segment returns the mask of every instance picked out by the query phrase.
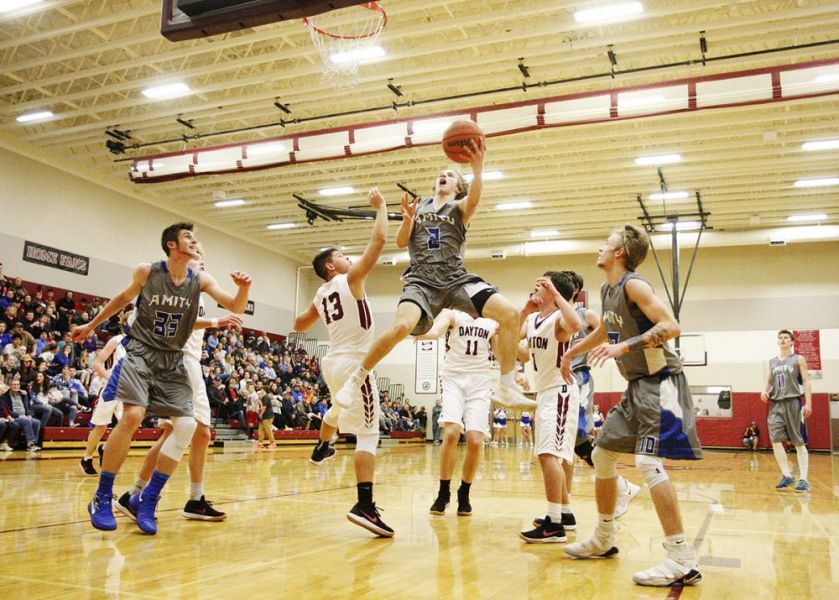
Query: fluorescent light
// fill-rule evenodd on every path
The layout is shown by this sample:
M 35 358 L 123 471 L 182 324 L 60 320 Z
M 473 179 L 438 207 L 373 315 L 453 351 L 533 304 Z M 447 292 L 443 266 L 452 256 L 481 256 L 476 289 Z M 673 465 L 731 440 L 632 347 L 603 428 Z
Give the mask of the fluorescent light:
M 803 188 L 839 185 L 839 177 L 831 177 L 827 178 L 821 178 L 801 179 L 794 182 L 794 187 Z
M 278 142 L 268 142 L 266 143 L 247 145 L 247 153 L 249 157 L 278 153 L 276 154 L 288 153 L 288 148 L 284 143 Z
M 340 186 L 342 187 L 323 188 L 318 191 L 321 196 L 336 196 L 352 194 L 356 192 L 354 188 L 350 186 Z
M 265 229 L 272 230 L 277 230 L 290 229 L 295 227 L 295 223 L 276 223 L 270 224 Z
M 807 151 L 814 151 L 834 149 L 839 149 L 839 139 L 826 139 L 828 140 L 809 141 L 802 144 L 802 150 Z
M 373 60 L 384 57 L 386 54 L 385 50 L 379 46 L 368 46 L 370 47 L 360 48 L 343 52 L 336 53 L 329 56 L 330 61 L 338 65 Z
M 676 223 L 676 230 L 679 231 L 692 230 L 699 229 L 701 225 L 698 221 L 680 221 Z M 669 221 L 655 226 L 655 231 L 672 231 L 673 227 L 673 223 Z
M 619 108 L 630 108 L 648 106 L 663 103 L 666 99 L 663 94 L 654 94 L 656 95 L 638 96 L 633 96 L 621 98 L 619 95 Z
M 689 197 L 690 193 L 686 191 L 669 191 L 667 192 L 658 192 L 649 194 L 649 200 L 655 201 L 664 200 L 674 200 L 685 199 Z
M 532 230 L 531 233 L 531 237 L 535 238 L 544 237 L 554 237 L 559 235 L 559 230 Z
M 814 81 L 816 83 L 827 83 L 839 81 L 839 73 L 831 73 L 817 76 Z
M 514 201 L 512 202 L 506 202 L 497 204 L 495 208 L 498 210 L 510 210 L 525 209 L 530 208 L 534 205 L 529 201 Z
M 26 8 L 42 2 L 44 0 L 4 0 L 0 6 L 0 13 L 10 12 L 16 10 Z
M 635 164 L 639 166 L 656 166 L 681 162 L 681 154 L 660 154 L 658 155 L 650 155 L 637 157 L 635 160 Z
M 606 5 L 596 8 L 580 10 L 574 13 L 574 17 L 577 23 L 592 23 L 604 21 L 609 21 L 640 14 L 644 11 L 643 5 L 639 2 L 628 2 L 618 4 Z
M 791 215 L 786 219 L 790 222 L 799 222 L 816 221 L 827 220 L 827 214 L 821 213 L 814 213 L 812 214 L 803 214 Z
M 32 122 L 41 121 L 52 118 L 54 115 L 50 110 L 40 111 L 31 113 L 23 114 L 16 118 L 17 122 L 24 123 L 28 123 Z
M 451 125 L 452 121 L 447 119 L 440 120 L 435 120 L 415 121 L 412 126 L 413 135 L 419 135 L 437 133 L 442 133 Z
M 150 99 L 164 99 L 182 96 L 190 92 L 190 88 L 183 82 L 177 82 L 175 83 L 165 84 L 148 88 L 141 91 L 143 95 Z
M 505 177 L 501 171 L 487 171 L 482 173 L 482 181 L 489 181 L 502 179 Z M 471 183 L 474 177 L 474 174 L 469 173 L 464 175 L 464 180 Z
M 221 200 L 214 203 L 216 207 L 221 208 L 233 207 L 240 206 L 246 204 L 246 200 L 239 198 L 241 199 L 235 199 Z
M 139 172 L 146 172 L 153 169 L 159 169 L 163 167 L 164 163 L 160 161 L 153 161 L 153 164 L 150 164 L 151 161 L 140 161 L 136 163 L 136 170 Z

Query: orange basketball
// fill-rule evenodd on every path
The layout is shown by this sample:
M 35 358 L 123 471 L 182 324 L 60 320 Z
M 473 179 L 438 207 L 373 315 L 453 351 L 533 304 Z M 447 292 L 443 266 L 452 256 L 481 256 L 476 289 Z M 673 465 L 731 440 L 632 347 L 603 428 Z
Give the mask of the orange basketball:
M 481 129 L 475 122 L 468 120 L 459 120 L 452 123 L 444 132 L 442 141 L 443 149 L 448 158 L 457 163 L 468 163 L 468 158 L 463 150 L 470 139 L 474 139 L 478 145 L 484 137 L 484 133 Z

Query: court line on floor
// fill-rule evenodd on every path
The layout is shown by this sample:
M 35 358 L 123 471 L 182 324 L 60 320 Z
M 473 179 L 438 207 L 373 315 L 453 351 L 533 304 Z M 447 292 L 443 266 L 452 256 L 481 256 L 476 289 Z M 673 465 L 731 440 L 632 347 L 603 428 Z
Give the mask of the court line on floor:
M 100 592 L 107 596 L 112 595 L 112 591 L 107 590 L 106 588 L 96 587 L 64 582 L 57 582 L 53 580 L 44 580 L 35 578 L 10 575 L 0 575 L 0 581 L 6 579 L 21 582 L 34 583 L 54 587 L 67 587 L 79 590 Z M 118 593 L 119 597 L 148 598 L 148 594 L 130 592 L 120 589 Z

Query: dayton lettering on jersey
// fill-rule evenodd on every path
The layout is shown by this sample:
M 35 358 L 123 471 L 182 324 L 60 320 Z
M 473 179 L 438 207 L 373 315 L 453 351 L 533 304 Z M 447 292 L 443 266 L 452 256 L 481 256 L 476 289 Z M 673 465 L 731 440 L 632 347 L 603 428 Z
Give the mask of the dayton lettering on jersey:
M 548 340 L 546 337 L 538 336 L 531 336 L 527 338 L 528 340 L 528 346 L 531 348 L 539 349 L 543 350 L 548 348 Z
M 476 337 L 484 339 L 489 339 L 489 331 L 483 328 L 475 326 L 464 326 L 460 325 L 458 328 L 458 335 L 462 337 Z
M 175 308 L 191 308 L 191 300 L 184 297 L 162 294 L 164 295 L 153 294 L 149 302 L 149 306 L 167 306 Z

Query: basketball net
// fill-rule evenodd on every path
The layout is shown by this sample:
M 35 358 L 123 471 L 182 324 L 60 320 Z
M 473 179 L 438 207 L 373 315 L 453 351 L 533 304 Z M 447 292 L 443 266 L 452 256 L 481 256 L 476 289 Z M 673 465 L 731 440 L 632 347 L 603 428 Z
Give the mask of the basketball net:
M 303 20 L 310 33 L 313 42 L 318 49 L 323 63 L 322 81 L 326 85 L 338 88 L 355 87 L 359 81 L 359 65 L 383 55 L 377 45 L 377 40 L 387 21 L 386 11 L 376 2 L 369 2 L 343 10 L 330 11 Z

